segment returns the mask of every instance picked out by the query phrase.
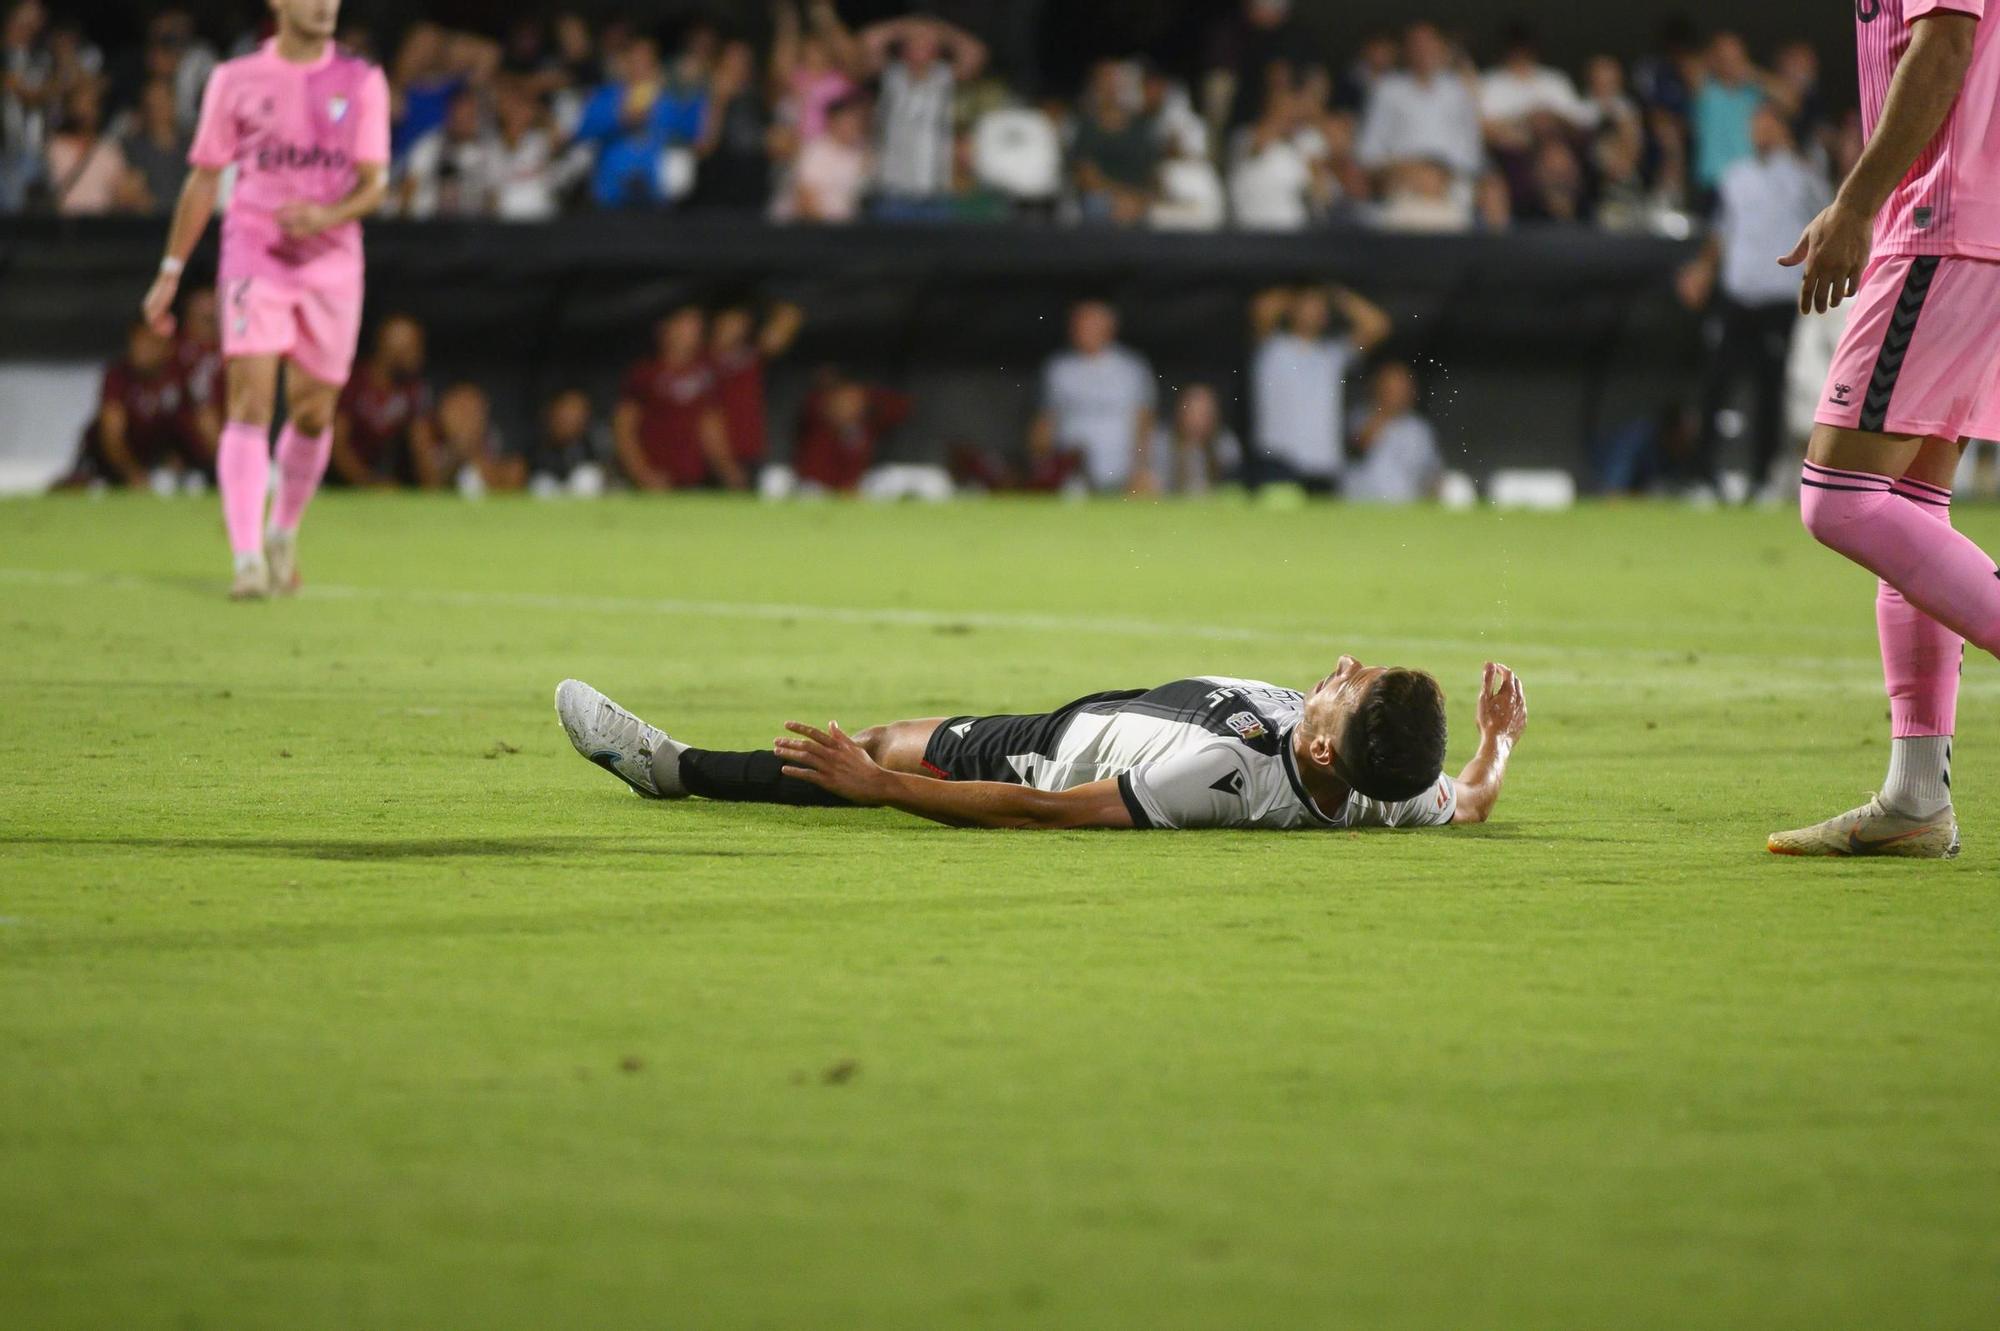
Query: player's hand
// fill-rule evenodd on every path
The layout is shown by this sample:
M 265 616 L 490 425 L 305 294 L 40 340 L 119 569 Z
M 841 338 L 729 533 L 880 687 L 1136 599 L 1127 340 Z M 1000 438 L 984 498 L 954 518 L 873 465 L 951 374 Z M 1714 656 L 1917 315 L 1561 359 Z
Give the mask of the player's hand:
M 324 205 L 300 201 L 293 201 L 282 206 L 277 212 L 277 220 L 287 236 L 295 240 L 308 238 L 324 231 L 335 225 L 337 218 L 333 209 Z
M 780 738 L 774 742 L 774 752 L 786 762 L 782 774 L 807 781 L 857 804 L 880 803 L 884 770 L 835 722 L 830 722 L 826 731 L 798 722 L 787 722 L 786 729 L 796 738 Z
M 1804 266 L 1799 305 L 1800 313 L 1825 312 L 1858 292 L 1862 275 L 1868 264 L 1872 245 L 1873 220 L 1835 200 L 1810 223 L 1792 252 L 1778 261 L 1784 267 Z
M 147 325 L 162 336 L 172 337 L 176 324 L 173 308 L 179 285 L 179 275 L 162 271 L 155 279 L 142 302 L 142 314 Z
M 1476 714 L 1478 728 L 1483 736 L 1501 740 L 1510 746 L 1518 741 L 1525 728 L 1527 710 L 1523 688 L 1517 676 L 1508 667 L 1489 661 L 1484 667 L 1481 691 Z

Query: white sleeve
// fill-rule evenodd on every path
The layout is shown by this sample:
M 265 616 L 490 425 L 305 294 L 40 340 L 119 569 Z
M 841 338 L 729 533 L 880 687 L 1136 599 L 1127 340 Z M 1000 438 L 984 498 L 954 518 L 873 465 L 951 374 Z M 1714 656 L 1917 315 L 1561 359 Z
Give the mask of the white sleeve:
M 1118 778 L 1120 792 L 1137 827 L 1177 829 L 1248 826 L 1250 819 L 1250 782 L 1241 744 L 1231 739 L 1219 739 L 1214 743 L 1129 771 Z
M 1440 826 L 1450 824 L 1456 812 L 1457 794 L 1455 781 L 1445 773 L 1431 789 L 1411 800 L 1383 806 L 1386 825 L 1393 828 Z

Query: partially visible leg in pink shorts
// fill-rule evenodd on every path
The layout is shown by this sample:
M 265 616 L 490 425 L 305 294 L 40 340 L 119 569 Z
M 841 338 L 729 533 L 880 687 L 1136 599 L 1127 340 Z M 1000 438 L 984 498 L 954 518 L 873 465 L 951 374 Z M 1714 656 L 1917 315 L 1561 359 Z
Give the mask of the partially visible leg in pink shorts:
M 1896 256 L 1876 259 L 1867 269 L 1830 371 L 1815 419 L 1821 424 L 1879 434 L 1944 438 L 1993 437 L 2000 432 L 2000 263 L 1975 259 Z
M 298 286 L 267 278 L 232 278 L 220 283 L 224 359 L 273 355 L 287 358 L 314 379 L 338 387 L 348 380 L 357 351 L 362 312 L 362 287 L 359 280 L 318 286 Z

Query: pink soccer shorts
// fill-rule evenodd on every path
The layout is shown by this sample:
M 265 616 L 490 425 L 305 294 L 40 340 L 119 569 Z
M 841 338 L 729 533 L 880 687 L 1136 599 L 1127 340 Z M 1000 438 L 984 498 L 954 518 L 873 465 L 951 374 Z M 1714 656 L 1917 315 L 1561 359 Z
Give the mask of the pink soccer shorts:
M 1866 269 L 1814 419 L 1825 425 L 1893 435 L 1923 435 L 1948 439 L 2000 437 L 2000 262 L 1960 257 L 1887 256 L 1875 259 Z
M 219 291 L 222 310 L 222 347 L 224 359 L 268 355 L 285 356 L 314 379 L 333 385 L 344 385 L 350 376 L 359 341 L 362 302 L 359 288 L 304 286 L 267 278 L 248 277 L 223 279 Z

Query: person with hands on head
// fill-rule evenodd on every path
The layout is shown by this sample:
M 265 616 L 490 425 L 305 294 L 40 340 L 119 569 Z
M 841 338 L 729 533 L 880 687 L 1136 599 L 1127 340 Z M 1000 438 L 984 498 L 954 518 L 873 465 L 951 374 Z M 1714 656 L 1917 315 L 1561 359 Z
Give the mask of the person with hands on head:
M 1433 677 L 1414 670 L 1368 666 L 1346 656 L 1308 693 L 1221 676 L 1176 680 L 1156 688 L 1094 694 L 1043 714 L 956 717 L 897 722 L 851 734 L 833 721 L 823 728 L 793 721 L 768 752 L 724 753 L 693 748 L 643 721 L 582 681 L 566 680 L 556 691 L 557 712 L 576 750 L 644 796 L 834 807 L 889 807 L 945 824 L 979 828 L 1114 829 L 1430 827 L 1484 822 L 1491 816 L 1528 714 L 1520 680 L 1504 665 L 1486 664 L 1475 716 L 1480 742 L 1456 779 L 1443 774 L 1446 734 L 1443 693 Z

